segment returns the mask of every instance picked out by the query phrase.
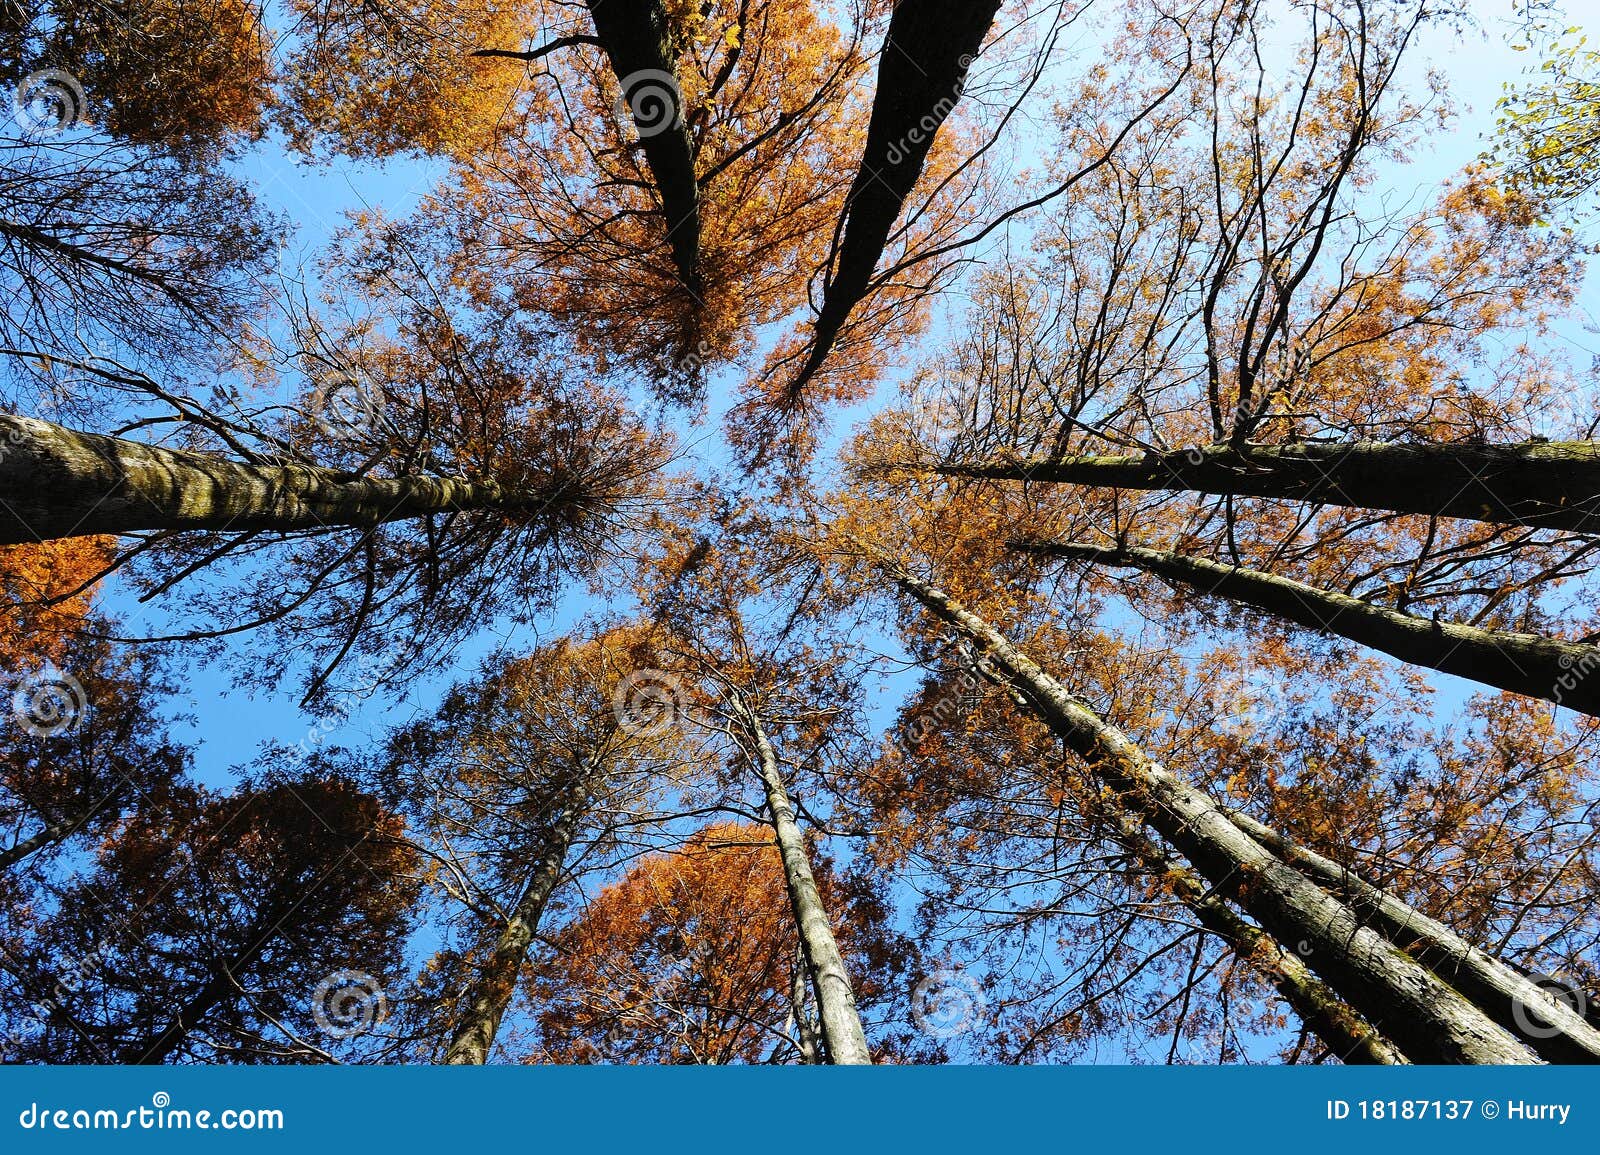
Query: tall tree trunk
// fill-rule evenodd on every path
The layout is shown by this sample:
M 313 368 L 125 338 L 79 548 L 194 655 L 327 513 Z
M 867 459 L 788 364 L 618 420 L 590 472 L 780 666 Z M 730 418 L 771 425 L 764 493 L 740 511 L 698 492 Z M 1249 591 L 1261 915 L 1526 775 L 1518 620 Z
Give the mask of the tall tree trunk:
M 1214 801 L 1147 757 L 1124 733 L 1103 721 L 988 624 L 942 592 L 874 554 L 881 571 L 930 612 L 986 651 L 987 659 L 1032 703 L 1033 711 L 1136 813 L 1221 893 L 1280 941 L 1305 944 L 1310 969 L 1407 1055 L 1420 1062 L 1518 1064 L 1533 1061 L 1521 1044 L 1470 1002 L 1367 925 L 1350 909 L 1239 829 Z
M 786 885 L 799 938 L 816 997 L 823 1045 L 830 1063 L 837 1065 L 871 1064 L 871 1057 L 856 1005 L 848 973 L 818 889 L 788 795 L 784 787 L 776 753 L 755 712 L 738 696 L 732 697 L 733 710 L 750 739 L 755 768 L 762 783 L 784 869 Z
M 1106 807 L 1102 816 L 1111 824 L 1116 840 L 1138 859 L 1147 872 L 1162 879 L 1176 897 L 1194 912 L 1200 923 L 1219 937 L 1243 962 L 1265 978 L 1306 1025 L 1341 1062 L 1354 1065 L 1403 1065 L 1409 1062 L 1393 1044 L 1360 1018 L 1336 993 L 1312 973 L 1301 958 L 1258 927 L 1248 922 L 1212 891 L 1194 871 L 1174 861 L 1158 844 L 1147 836 L 1140 822 L 1118 804 Z M 1025 709 L 1029 709 L 1029 700 L 1002 677 L 995 680 Z
M 46 539 L 152 530 L 247 530 L 290 531 L 342 526 L 366 527 L 453 511 L 491 510 L 534 513 L 558 496 L 547 493 L 510 494 L 494 483 L 445 478 L 353 478 L 333 470 L 299 465 L 261 466 L 74 430 L 26 417 L 0 414 L 0 544 L 29 544 Z
M 906 200 L 920 176 L 938 129 L 959 101 L 969 65 L 980 48 L 1000 6 L 1000 0 L 902 0 L 894 8 L 879 62 L 874 102 L 859 170 L 847 199 L 838 255 L 824 292 L 807 361 L 788 390 L 796 398 L 824 362 L 851 310 L 866 296 L 875 269 Z
M 589 803 L 594 767 L 586 763 L 558 795 L 559 816 L 552 825 L 540 858 L 525 883 L 521 897 L 501 931 L 493 953 L 476 974 L 465 995 L 444 1060 L 447 1065 L 480 1065 L 486 1062 L 503 1017 L 514 996 L 516 984 L 546 906 L 564 871 L 567 857 Z
M 1342 636 L 1407 662 L 1540 699 L 1600 717 L 1600 679 L 1587 676 L 1600 670 L 1600 647 L 1546 638 L 1538 635 L 1494 631 L 1417 617 L 1273 574 L 1187 555 L 1132 546 L 1109 548 L 1071 542 L 1023 542 L 1019 548 L 1042 555 L 1138 569 L 1205 593 L 1245 604 L 1306 627 Z
M 1507 445 L 1351 442 L 1307 442 L 1237 448 L 1223 445 L 1139 456 L 1084 456 L 1038 459 L 1000 458 L 986 461 L 946 462 L 930 466 L 934 472 L 952 476 L 1066 483 L 1124 489 L 1180 491 L 1265 498 L 1586 532 L 1600 532 L 1600 442 L 1532 442 Z
M 1478 1005 L 1499 1024 L 1520 1037 L 1542 1057 L 1558 1063 L 1600 1063 L 1600 1032 L 1571 1007 L 1499 960 L 1465 941 L 1443 924 L 1362 879 L 1352 871 L 1288 839 L 1252 818 L 1230 811 L 1229 817 L 1246 833 L 1321 884 L 1346 898 L 1359 913 Z
M 700 286 L 699 261 L 700 227 L 698 187 L 693 146 L 677 74 L 678 50 L 662 0 L 586 0 L 598 37 L 621 87 L 624 105 L 636 113 L 641 149 L 656 184 L 667 223 L 668 240 L 681 281 L 693 291 Z

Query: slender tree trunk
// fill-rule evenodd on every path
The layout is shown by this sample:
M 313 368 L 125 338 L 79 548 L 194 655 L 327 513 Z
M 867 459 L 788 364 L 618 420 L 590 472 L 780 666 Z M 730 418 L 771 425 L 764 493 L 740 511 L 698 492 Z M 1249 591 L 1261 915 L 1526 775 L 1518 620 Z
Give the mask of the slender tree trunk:
M 260 920 L 247 941 L 249 945 L 232 958 L 214 968 L 212 976 L 176 1014 L 168 1025 L 154 1036 L 125 1049 L 121 1062 L 127 1065 L 160 1065 L 166 1061 L 208 1014 L 228 998 L 239 993 L 241 986 L 238 977 L 254 963 L 277 934 L 286 916 L 268 916 Z
M 754 765 L 762 783 L 783 865 L 797 931 L 816 996 L 823 1044 L 830 1063 L 837 1065 L 871 1064 L 871 1058 L 846 967 L 812 872 L 800 830 L 782 780 L 776 753 L 756 714 L 740 699 L 734 698 L 734 710 L 752 742 Z
M 8 869 L 41 850 L 65 840 L 105 810 L 108 799 L 70 819 L 46 825 L 38 831 L 10 847 L 0 851 L 0 870 Z
M 817 1026 L 810 1010 L 807 994 L 812 988 L 804 945 L 797 941 L 796 962 L 791 989 L 791 1020 L 794 1025 L 796 1041 L 800 1059 L 803 1064 L 814 1065 L 820 1062 L 820 1043 Z
M 1047 459 L 1002 458 L 986 461 L 950 462 L 931 466 L 934 472 L 953 476 L 1067 483 L 1112 488 L 1179 491 L 1266 498 L 1587 532 L 1600 532 L 1600 442 L 1535 442 L 1501 445 L 1307 442 L 1239 448 L 1216 446 L 1138 456 L 1082 456 Z
M 493 483 L 429 477 L 353 478 L 332 470 L 298 465 L 260 466 L 68 429 L 31 418 L 0 414 L 0 544 L 32 543 L 44 539 L 153 530 L 247 530 L 292 531 L 337 526 L 370 527 L 394 521 L 465 510 L 535 511 L 551 500 L 552 494 L 510 494 Z
M 1307 954 L 1307 965 L 1361 1015 L 1417 1062 L 1524 1064 L 1533 1060 L 1517 1040 L 1461 995 L 1368 926 L 1350 909 L 1239 829 L 1214 801 L 1147 757 L 1124 733 L 1103 721 L 988 624 L 942 592 L 879 557 L 877 565 L 910 596 L 985 651 L 988 659 L 1032 704 L 1034 711 L 1124 802 L 1189 862 L 1219 894 L 1232 900 L 1280 942 L 1294 942 Z
M 593 767 L 586 764 L 558 796 L 559 816 L 552 826 L 540 858 L 526 880 L 523 893 L 500 934 L 493 953 L 476 974 L 463 999 L 463 1008 L 456 1021 L 444 1061 L 448 1065 L 480 1065 L 486 1062 L 503 1017 L 512 1000 L 521 971 L 546 906 L 563 873 L 567 856 L 589 804 Z
M 1494 631 L 1417 617 L 1273 574 L 1191 556 L 1133 546 L 1112 549 L 1078 543 L 1026 542 L 1020 548 L 1047 556 L 1084 560 L 1104 565 L 1135 568 L 1205 593 L 1245 604 L 1306 627 L 1342 636 L 1407 662 L 1532 697 L 1548 700 L 1582 713 L 1600 716 L 1600 679 L 1587 676 L 1600 670 L 1600 647 L 1546 638 L 1538 635 Z
M 960 99 L 968 68 L 993 22 L 1001 0 L 901 0 L 894 9 L 879 60 L 877 83 L 860 167 L 847 200 L 837 260 L 826 285 L 808 359 L 790 387 L 790 396 L 797 396 L 825 360 L 851 310 L 865 297 L 896 220 L 921 174 L 938 130 Z
M 586 0 L 598 37 L 621 87 L 623 104 L 634 113 L 639 130 L 639 145 L 656 184 L 668 225 L 668 238 L 681 281 L 692 290 L 699 289 L 700 224 L 698 187 L 693 144 L 677 74 L 678 50 L 662 0 Z
M 1321 884 L 1346 898 L 1359 913 L 1478 1005 L 1499 1024 L 1520 1037 L 1542 1057 L 1558 1063 L 1600 1063 L 1600 1031 L 1584 1019 L 1581 1014 L 1499 960 L 1467 942 L 1445 926 L 1332 861 L 1291 841 L 1254 819 L 1230 811 L 1229 816 L 1248 835 Z

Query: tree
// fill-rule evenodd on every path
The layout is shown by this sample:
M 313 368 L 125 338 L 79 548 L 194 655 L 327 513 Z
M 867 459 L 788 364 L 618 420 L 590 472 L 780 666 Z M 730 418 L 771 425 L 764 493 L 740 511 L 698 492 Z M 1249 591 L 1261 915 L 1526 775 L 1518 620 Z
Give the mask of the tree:
M 732 823 L 698 829 L 674 852 L 649 855 L 593 899 L 581 917 L 555 937 L 555 950 L 535 981 L 541 1004 L 540 1031 L 545 1056 L 560 1061 L 747 1063 L 814 1061 L 806 974 L 793 924 L 786 915 L 784 868 L 770 838 L 760 828 Z M 880 967 L 903 964 L 875 921 L 880 909 L 871 890 L 851 892 L 851 880 L 837 876 L 824 862 L 816 875 L 831 907 L 841 913 L 840 932 L 865 1006 L 882 997 Z
M 1599 137 L 1594 130 L 1594 113 L 1600 97 L 1600 54 L 1588 47 L 1579 27 L 1567 26 L 1558 6 L 1539 0 L 1519 4 L 1524 24 L 1512 46 L 1521 52 L 1538 47 L 1538 65 L 1528 71 L 1538 79 L 1524 85 L 1510 86 L 1500 101 L 1494 152 L 1513 181 L 1556 203 L 1582 196 L 1594 188 Z
M 1204 796 L 1149 759 L 1119 731 L 1100 720 L 994 630 L 941 591 L 901 570 L 892 573 L 901 588 L 983 649 L 1000 672 L 1116 794 L 1203 873 L 1212 885 L 1236 900 L 1278 938 L 1312 943 L 1312 965 L 1352 1004 L 1411 1055 L 1423 1061 L 1530 1062 L 1511 1035 L 1494 1024 L 1489 1017 L 1368 928 L 1357 914 L 1266 851 Z M 1562 1010 L 1551 1000 L 1552 1014 Z
M 1419 1062 L 1596 1062 L 1600 1035 L 1585 1005 L 1600 937 L 1594 525 L 1600 483 L 1591 377 L 1561 343 L 1589 248 L 1572 198 L 1589 184 L 1582 48 L 1555 48 L 1545 80 L 1509 98 L 1496 150 L 1417 196 L 1392 194 L 1433 137 L 1459 124 L 1444 78 L 1412 83 L 1417 50 L 1460 34 L 1465 9 L 1418 0 L 789 3 L 776 0 L 295 0 L 274 15 L 237 0 L 115 0 L 90 12 L 50 1 L 0 17 L 0 67 L 19 100 L 0 146 L 0 661 L 16 675 L 0 769 L 0 1016 L 17 1059 L 144 1062 L 535 1061 L 858 1063 L 893 1060 Z M 294 687 L 309 736 L 197 785 L 174 675 L 205 659 L 273 701 Z M 362 205 L 308 262 L 292 261 L 261 162 L 405 177 L 420 199 Z M 1534 0 L 1530 35 L 1571 45 Z
M 223 797 L 183 784 L 163 793 L 159 805 L 139 809 L 100 853 L 93 873 L 61 893 L 56 910 L 31 939 L 27 968 L 6 967 L 13 985 L 12 1013 L 32 1009 L 33 1030 L 25 1035 L 20 1055 L 62 1061 L 147 1064 L 185 1061 L 300 1062 L 329 1060 L 317 1038 L 326 1032 L 336 1041 L 376 1028 L 384 1003 L 382 986 L 397 977 L 408 919 L 412 857 L 398 837 L 401 825 L 371 797 L 332 777 L 263 782 Z M 358 972 L 377 987 L 364 991 L 359 1021 L 343 1022 L 339 1000 L 324 1004 L 341 974 Z M 71 997 L 53 998 L 44 993 L 63 985 Z
M 1132 546 L 1118 548 L 1076 543 L 1026 543 L 1025 548 L 1047 557 L 1085 560 L 1100 565 L 1129 566 L 1200 592 L 1259 609 L 1310 629 L 1331 632 L 1371 646 L 1399 659 L 1566 706 L 1593 715 L 1600 707 L 1592 688 L 1568 673 L 1595 661 L 1592 646 L 1533 635 L 1488 630 L 1395 612 L 1335 591 L 1324 590 L 1280 576 L 1190 556 Z
M 633 725 L 618 703 L 627 700 L 650 653 L 649 631 L 620 627 L 585 639 L 564 640 L 486 670 L 481 682 L 457 688 L 433 719 L 395 734 L 384 773 L 401 793 L 421 846 L 437 866 L 432 873 L 450 922 L 460 927 L 462 945 L 437 962 L 454 986 L 446 998 L 432 1051 L 450 1065 L 487 1062 L 535 947 L 545 915 L 577 880 L 599 872 L 655 821 L 655 798 L 693 755 L 681 741 L 648 725 Z
M 192 755 L 167 730 L 159 711 L 166 674 L 156 654 L 122 650 L 93 635 L 73 637 L 51 657 L 52 664 L 21 674 L 10 691 L 6 749 L 0 757 L 0 819 L 11 832 L 0 852 L 0 870 L 10 870 L 77 837 L 87 840 L 110 833 L 124 817 L 144 808 L 185 778 Z
M 1000 3 L 941 3 L 936 0 L 911 0 L 895 5 L 881 53 L 874 105 L 862 159 L 846 202 L 836 260 L 827 280 L 810 350 L 789 390 L 797 396 L 827 357 L 850 312 L 868 293 L 873 271 L 886 246 L 892 228 L 922 171 L 941 125 L 959 100 L 968 70 L 994 20 Z

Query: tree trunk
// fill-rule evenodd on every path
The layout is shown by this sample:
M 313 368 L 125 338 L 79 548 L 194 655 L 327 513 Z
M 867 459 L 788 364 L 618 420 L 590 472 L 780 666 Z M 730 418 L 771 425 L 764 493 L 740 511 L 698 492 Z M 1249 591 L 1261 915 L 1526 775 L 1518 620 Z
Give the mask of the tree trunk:
M 521 971 L 546 906 L 563 873 L 568 853 L 589 803 L 593 767 L 587 765 L 577 772 L 558 797 L 560 815 L 553 824 L 541 857 L 526 881 L 522 895 L 502 930 L 492 954 L 475 976 L 465 995 L 444 1060 L 447 1065 L 480 1065 L 486 1062 L 504 1014 L 512 1001 Z
M 938 129 L 959 101 L 969 65 L 978 52 L 1000 6 L 1000 0 L 902 0 L 894 8 L 879 62 L 874 102 L 859 170 L 847 199 L 843 235 L 819 311 L 808 360 L 789 388 L 791 398 L 798 396 L 826 358 L 849 313 L 867 294 L 871 279 L 906 200 L 920 176 Z
M 107 802 L 103 802 L 73 818 L 47 825 L 27 838 L 0 852 L 0 870 L 8 869 L 41 850 L 65 840 L 91 820 L 104 811 Z
M 871 1064 L 871 1056 L 856 1006 L 848 973 L 817 886 L 791 804 L 784 787 L 776 753 L 755 712 L 735 696 L 732 707 L 754 746 L 752 759 L 763 786 L 782 863 L 796 927 L 816 997 L 823 1045 L 830 1063 L 837 1065 Z
M 934 464 L 932 471 L 950 476 L 1070 483 L 1111 488 L 1180 491 L 1265 498 L 1595 533 L 1600 531 L 1600 442 L 1534 442 L 1500 445 L 1461 443 L 1306 442 L 1238 448 L 1218 445 L 1139 456 L 1084 456 L 1030 460 L 1013 458 Z
M 640 148 L 656 184 L 667 223 L 668 240 L 681 281 L 693 291 L 700 287 L 699 264 L 700 227 L 698 187 L 693 147 L 677 73 L 678 50 L 662 0 L 586 0 L 599 39 L 622 89 L 622 104 L 635 114 Z
M 1499 1024 L 1520 1037 L 1542 1057 L 1558 1063 L 1600 1063 L 1600 1032 L 1583 1018 L 1581 1014 L 1499 960 L 1465 941 L 1445 926 L 1323 856 L 1296 844 L 1248 816 L 1230 812 L 1229 816 L 1248 835 L 1321 884 L 1346 897 L 1359 913 L 1478 1005 Z
M 1302 959 L 1260 928 L 1248 922 L 1216 895 L 1194 871 L 1178 864 L 1146 835 L 1140 823 L 1127 811 L 1113 803 L 1104 816 L 1113 828 L 1116 840 L 1140 861 L 1144 869 L 1162 880 L 1181 901 L 1246 964 L 1263 976 L 1334 1056 L 1350 1065 L 1403 1065 L 1409 1062 L 1397 1048 L 1369 1025 L 1308 969 Z M 1005 683 L 1022 706 L 1028 709 L 1028 700 Z
M 1280 942 L 1294 942 L 1306 954 L 1309 968 L 1406 1055 L 1420 1062 L 1520 1064 L 1533 1061 L 1520 1044 L 1483 1012 L 1361 921 L 1351 910 L 1240 830 L 1214 801 L 1151 760 L 1121 731 L 1103 721 L 995 630 L 940 590 L 879 558 L 878 567 L 925 608 L 983 649 L 994 666 L 1030 701 L 1036 714 L 1138 815 L 1185 858 L 1218 893 L 1232 900 Z
M 1112 804 L 1101 814 L 1113 827 L 1115 839 L 1137 858 L 1147 872 L 1163 880 L 1176 897 L 1192 910 L 1203 926 L 1215 933 L 1243 962 L 1259 972 L 1279 993 L 1305 1024 L 1341 1062 L 1353 1065 L 1403 1065 L 1409 1062 L 1397 1049 L 1357 1015 L 1327 985 L 1313 975 L 1298 955 L 1285 950 L 1282 944 L 1246 920 L 1217 896 L 1195 872 L 1175 862 L 1157 843 L 1147 837 L 1141 824 L 1121 805 Z M 1031 711 L 1030 700 L 1003 677 L 980 666 L 979 671 L 1007 692 L 1020 707 Z
M 551 500 L 552 494 L 508 494 L 494 483 L 430 477 L 353 478 L 333 470 L 300 465 L 260 466 L 68 429 L 31 418 L 0 414 L 0 544 L 29 544 L 46 539 L 152 530 L 289 531 L 335 527 L 366 527 L 453 511 L 495 510 L 532 513 Z
M 794 1024 L 796 1045 L 801 1064 L 814 1065 L 819 1063 L 821 1046 L 816 1023 L 810 1009 L 810 1001 L 807 996 L 812 987 L 804 944 L 797 941 L 796 961 L 791 988 L 791 1008 L 790 1021 Z
M 1587 676 L 1600 669 L 1600 647 L 1546 638 L 1538 635 L 1494 631 L 1417 617 L 1283 577 L 1202 558 L 1132 546 L 1112 549 L 1078 543 L 1024 542 L 1019 548 L 1043 555 L 1132 568 L 1271 613 L 1305 627 L 1342 636 L 1407 662 L 1555 703 L 1586 714 L 1600 716 L 1600 680 Z
M 247 939 L 249 945 L 230 959 L 214 966 L 212 976 L 157 1035 L 125 1049 L 120 1061 L 127 1065 L 159 1065 L 165 1062 L 207 1015 L 229 997 L 241 991 L 239 978 L 258 958 L 280 930 L 287 916 L 274 914 L 260 920 Z

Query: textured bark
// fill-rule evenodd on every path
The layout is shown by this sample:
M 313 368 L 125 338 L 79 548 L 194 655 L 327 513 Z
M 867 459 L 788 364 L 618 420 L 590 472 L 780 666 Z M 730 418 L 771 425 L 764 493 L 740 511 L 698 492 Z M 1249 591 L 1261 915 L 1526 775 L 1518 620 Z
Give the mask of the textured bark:
M 522 895 L 500 934 L 493 952 L 474 977 L 462 1000 L 463 1010 L 459 1013 L 444 1060 L 447 1065 L 480 1065 L 486 1062 L 504 1015 L 515 994 L 515 988 L 544 911 L 564 871 L 566 859 L 589 803 L 592 768 L 585 766 L 558 796 L 560 815 L 553 824 L 542 854 L 526 881 Z
M 1465 941 L 1441 923 L 1425 915 L 1329 859 L 1293 843 L 1261 823 L 1235 812 L 1228 815 L 1245 833 L 1324 886 L 1344 896 L 1360 914 L 1473 1001 L 1501 1026 L 1523 1038 L 1542 1058 L 1559 1063 L 1600 1063 L 1600 1031 L 1574 1010 L 1507 965 Z
M 1138 822 L 1118 808 L 1108 816 L 1115 829 L 1117 840 L 1139 858 L 1146 869 L 1160 876 L 1180 900 L 1247 965 L 1261 973 L 1305 1024 L 1339 1060 L 1351 1065 L 1401 1065 L 1409 1062 L 1403 1054 L 1350 1008 L 1328 985 L 1316 977 L 1300 958 L 1259 927 L 1251 924 L 1215 894 L 1193 870 L 1175 864 L 1144 832 Z
M 1600 532 L 1600 442 L 1535 442 L 1500 445 L 1307 442 L 1242 448 L 1216 446 L 1140 456 L 1085 456 L 1035 460 L 1013 459 L 942 463 L 931 468 L 945 475 L 1258 497 L 1585 532 Z
M 1589 676 L 1600 669 L 1600 647 L 1526 634 L 1495 631 L 1414 616 L 1269 573 L 1187 555 L 1132 546 L 1113 549 L 1071 542 L 1024 542 L 1020 548 L 1043 555 L 1137 569 L 1208 594 L 1251 606 L 1305 627 L 1345 637 L 1404 661 L 1528 696 L 1544 699 L 1583 713 L 1600 716 L 1600 680 Z
M 1419 1062 L 1521 1064 L 1533 1059 L 1517 1040 L 1440 979 L 1364 923 L 1353 910 L 1281 860 L 1239 828 L 1214 801 L 1147 757 L 1126 735 L 1097 716 L 993 628 L 944 593 L 890 563 L 878 561 L 881 570 L 915 600 L 982 649 L 990 662 L 1028 699 L 1037 715 L 1137 814 L 1206 879 L 1217 894 L 1232 901 L 1278 941 L 1296 943 L 1311 970 L 1406 1055 Z
M 150 530 L 248 530 L 289 531 L 335 527 L 365 527 L 452 511 L 497 510 L 513 515 L 547 509 L 556 494 L 509 494 L 493 483 L 422 477 L 355 479 L 331 470 L 305 466 L 260 466 L 68 429 L 31 418 L 0 414 L 0 544 L 31 543 L 46 539 Z
M 1000 6 L 1000 0 L 903 0 L 895 6 L 880 57 L 874 103 L 860 167 L 848 197 L 837 260 L 825 289 L 808 359 L 788 390 L 796 398 L 824 362 L 850 312 L 866 295 L 875 269 L 906 200 L 920 176 L 938 129 L 959 100 L 971 59 L 977 54 Z
M 784 786 L 776 753 L 755 712 L 735 697 L 733 708 L 752 745 L 752 759 L 764 790 L 782 862 L 795 923 L 816 998 L 823 1046 L 829 1062 L 835 1065 L 860 1065 L 872 1062 L 844 960 L 832 930 L 830 920 L 814 878 L 793 809 Z
M 1302 960 L 1258 927 L 1248 922 L 1212 891 L 1194 871 L 1175 862 L 1158 844 L 1147 836 L 1140 822 L 1120 806 L 1112 805 L 1102 815 L 1114 829 L 1116 840 L 1139 860 L 1144 870 L 1162 879 L 1175 896 L 1193 911 L 1201 924 L 1218 936 L 1241 960 L 1265 978 L 1328 1049 L 1343 1062 L 1354 1065 L 1403 1065 L 1409 1062 L 1390 1041 L 1381 1036 L 1308 969 Z M 1030 700 L 1005 679 L 980 665 L 980 672 L 1005 690 L 1025 710 L 1031 710 Z
M 678 50 L 662 0 L 587 0 L 598 38 L 623 91 L 624 106 L 638 84 L 646 84 L 652 93 L 661 92 L 660 76 L 673 77 L 673 122 L 658 128 L 653 122 L 641 131 L 639 145 L 656 184 L 668 226 L 668 238 L 680 279 L 692 290 L 697 290 L 700 236 L 699 196 L 693 145 L 677 80 Z M 656 80 L 645 79 L 653 72 Z

